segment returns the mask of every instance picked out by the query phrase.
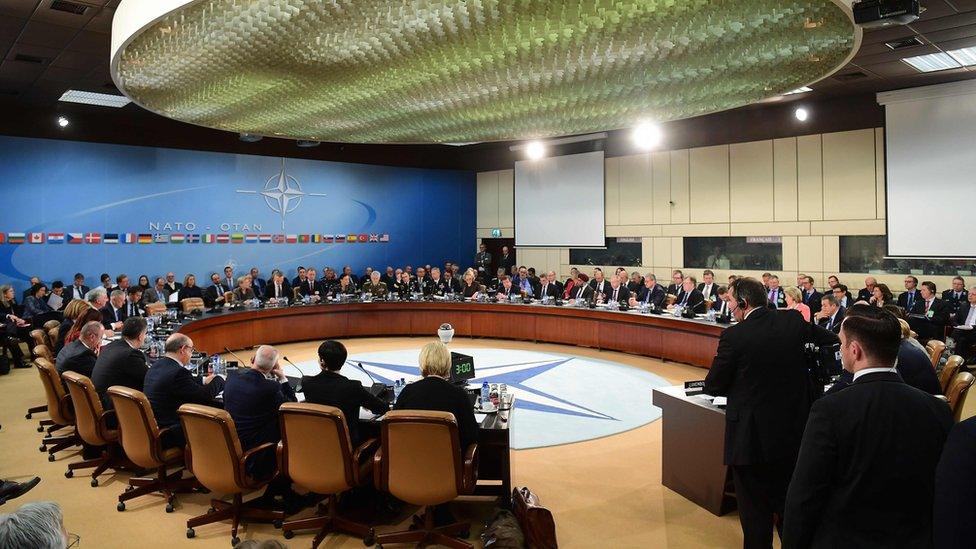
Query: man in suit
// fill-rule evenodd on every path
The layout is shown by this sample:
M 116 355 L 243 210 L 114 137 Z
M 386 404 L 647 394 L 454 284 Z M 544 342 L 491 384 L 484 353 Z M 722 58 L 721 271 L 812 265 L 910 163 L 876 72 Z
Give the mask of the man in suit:
M 217 273 L 211 273 L 210 278 L 212 283 L 210 287 L 208 287 L 204 293 L 204 301 L 206 306 L 211 308 L 224 305 L 226 292 L 232 291 L 233 286 L 226 286 Z
M 321 284 L 317 279 L 315 268 L 308 267 L 305 272 L 305 277 L 298 286 L 300 295 L 310 297 L 314 300 L 317 299 L 321 299 L 326 295 Z M 355 285 L 355 283 L 351 281 L 351 283 Z
M 143 293 L 142 288 L 138 286 L 130 286 L 126 292 L 127 293 L 127 297 L 125 305 L 125 316 L 126 318 L 134 316 L 143 316 L 144 314 L 141 304 Z
M 935 477 L 933 515 L 934 519 L 933 527 L 934 547 L 941 549 L 965 549 L 973 546 L 972 525 L 976 523 L 976 462 L 973 458 L 976 453 L 976 417 L 972 417 L 954 425 L 949 434 L 936 469 Z
M 69 288 L 67 288 L 66 294 L 66 300 L 69 301 L 75 299 L 85 299 L 85 296 L 90 289 L 90 288 L 84 285 L 85 277 L 82 273 L 75 273 L 73 280 L 73 285 Z
M 285 402 L 296 402 L 295 394 L 278 361 L 279 353 L 273 346 L 263 345 L 257 349 L 249 368 L 239 374 L 229 376 L 224 387 L 224 407 L 234 420 L 242 447 L 247 450 L 265 443 L 275 443 L 281 440 L 279 425 L 278 408 Z M 274 447 L 253 458 L 248 467 L 248 473 L 259 478 L 267 478 L 275 469 Z
M 291 287 L 298 287 L 306 278 L 306 269 L 302 266 L 297 267 L 297 276 L 292 279 L 290 283 Z
M 319 364 L 322 372 L 314 376 L 304 376 L 301 383 L 306 402 L 333 406 L 341 409 L 347 423 L 350 439 L 354 448 L 360 444 L 363 438 L 358 429 L 360 408 L 364 408 L 377 415 L 385 413 L 389 408 L 385 401 L 372 394 L 358 381 L 348 379 L 339 373 L 346 361 L 347 351 L 339 341 L 326 340 L 318 348 Z
M 871 302 L 871 298 L 873 295 L 874 288 L 877 284 L 877 280 L 873 277 L 865 277 L 865 287 L 861 289 L 856 297 L 855 302 L 862 301 Z
M 290 284 L 288 282 L 285 278 L 282 272 L 276 270 L 273 274 L 270 282 L 267 287 L 265 297 L 267 299 L 284 299 L 291 301 L 292 297 L 293 297 Z
M 144 386 L 144 379 L 148 370 L 148 366 L 145 354 L 140 350 L 147 336 L 147 321 L 142 317 L 135 316 L 126 319 L 122 327 L 120 339 L 102 347 L 98 354 L 98 358 L 94 366 L 91 379 L 106 408 L 111 408 L 111 403 L 105 394 L 108 388 L 115 385 L 119 385 L 142 391 Z
M 856 307 L 857 313 L 847 315 L 840 333 L 842 362 L 845 370 L 853 374 L 853 385 L 819 399 L 811 408 L 786 502 L 783 547 L 932 547 L 932 512 L 935 470 L 953 420 L 947 404 L 904 383 L 894 367 L 901 338 L 901 328 L 894 314 L 875 307 Z
M 967 301 L 967 293 L 965 287 L 965 280 L 960 276 L 955 276 L 952 280 L 952 287 L 942 293 L 942 298 L 950 308 L 950 312 L 954 313 L 957 311 L 959 306 Z
M 153 303 L 159 302 L 164 304 L 168 303 L 170 292 L 165 283 L 165 279 L 162 277 L 156 277 L 155 284 L 152 288 L 147 289 L 143 294 L 141 302 L 143 306 Z
M 718 285 L 714 281 L 714 275 L 713 271 L 707 269 L 703 271 L 703 282 L 698 284 L 697 288 L 707 300 L 714 301 L 717 299 L 718 291 Z
M 609 286 L 602 295 L 598 294 L 597 299 L 604 303 L 628 303 L 631 295 L 627 288 L 621 282 L 619 277 L 614 276 L 614 277 L 610 279 Z
M 784 290 L 779 285 L 779 279 L 777 275 L 770 275 L 768 280 L 767 297 L 770 309 L 782 309 L 786 307 L 785 294 Z
M 503 246 L 501 250 L 501 255 L 498 260 L 498 266 L 505 269 L 507 275 L 515 264 L 515 257 L 511 254 L 508 246 Z
M 101 310 L 103 320 L 103 324 L 106 329 L 117 331 L 122 328 L 124 321 L 128 318 L 126 304 L 127 300 L 126 293 L 121 290 L 112 290 L 109 301 Z
M 632 296 L 636 296 L 641 290 L 644 286 L 644 278 L 639 272 L 635 270 L 631 275 L 629 282 L 627 283 L 627 287 L 630 292 Z
M 919 290 L 918 289 L 918 278 L 910 275 L 905 277 L 904 282 L 905 291 L 898 296 L 897 301 L 898 306 L 907 312 L 913 310 L 915 303 L 921 299 Z
M 593 288 L 587 283 L 580 282 L 572 288 L 569 298 L 572 299 L 584 299 L 591 303 L 595 298 L 596 294 Z
M 593 276 L 588 285 L 594 290 L 594 296 L 599 296 L 604 293 L 609 288 L 609 284 L 605 279 L 603 271 L 599 268 L 595 268 L 593 271 Z
M 170 294 L 177 292 L 177 294 L 181 288 L 182 290 L 183 284 L 176 281 L 175 273 L 169 271 L 166 275 L 166 282 L 165 284 Z
M 416 268 L 416 276 L 411 285 L 411 293 L 416 293 L 426 295 L 424 296 L 431 295 L 433 291 L 430 283 L 430 279 L 427 275 L 426 269 L 422 266 Z
M 387 288 L 391 288 L 399 279 L 399 277 L 396 272 L 392 266 L 387 266 L 385 272 L 380 276 L 380 281 L 386 284 Z
M 812 315 L 816 315 L 821 309 L 821 299 L 823 296 L 814 286 L 814 279 L 808 275 L 804 275 L 800 287 L 802 291 L 803 301 L 810 309 Z
M 360 278 L 353 273 L 351 266 L 347 265 L 343 266 L 342 275 L 349 275 L 352 283 L 358 288 L 360 285 Z
M 535 295 L 536 287 L 534 282 L 528 270 L 525 266 L 520 266 L 516 275 L 512 277 L 512 282 L 518 291 L 527 295 L 530 297 Z
M 704 314 L 706 311 L 705 299 L 702 293 L 696 288 L 696 279 L 689 275 L 684 278 L 682 288 L 675 301 L 675 307 L 679 306 L 686 310 L 690 309 L 696 314 Z
M 672 274 L 672 283 L 667 286 L 666 290 L 666 294 L 670 296 L 677 296 L 682 290 L 683 282 L 684 278 L 683 274 L 681 270 L 674 270 Z
M 716 355 L 706 378 L 704 389 L 707 394 L 727 397 L 724 464 L 731 466 L 745 548 L 771 547 L 773 521 L 782 537 L 782 521 L 785 498 L 811 401 L 811 380 L 808 374 L 804 348 L 808 342 L 824 346 L 837 343 L 837 336 L 803 320 L 801 315 L 769 310 L 766 290 L 757 279 L 742 277 L 729 287 L 731 314 L 739 321 L 722 332 Z
M 431 278 L 430 285 L 432 288 L 432 295 L 442 297 L 451 293 L 459 293 L 461 290 L 460 286 L 455 279 L 452 278 L 449 273 L 442 273 L 438 267 L 431 268 Z
M 718 288 L 718 293 L 713 303 L 710 308 L 710 310 L 714 311 L 717 317 L 725 317 L 731 315 L 731 309 L 729 305 L 729 297 L 728 289 L 725 285 Z
M 930 281 L 924 281 L 921 286 L 920 294 L 922 299 L 915 303 L 914 308 L 909 313 L 909 323 L 911 327 L 918 335 L 920 339 L 944 339 L 944 329 L 949 319 L 951 312 L 951 305 L 943 300 L 936 297 L 937 289 L 934 283 Z
M 236 278 L 232 267 L 228 265 L 223 270 L 224 275 L 222 281 L 222 285 L 229 291 L 236 287 Z
M 56 358 L 56 366 L 58 373 L 62 374 L 67 371 L 72 371 L 91 378 L 96 361 L 98 357 L 98 352 L 104 331 L 102 324 L 96 321 L 90 321 L 82 327 L 79 338 L 64 347 L 58 354 Z
M 961 355 L 969 361 L 974 357 L 972 349 L 973 344 L 976 343 L 976 285 L 969 290 L 967 297 L 967 301 L 960 305 L 952 319 L 954 328 L 951 335 L 952 339 L 956 342 L 956 353 Z
M 213 398 L 223 389 L 224 384 L 223 379 L 211 373 L 205 377 L 202 384 L 196 380 L 188 369 L 193 353 L 193 342 L 187 335 L 175 333 L 167 338 L 165 345 L 165 355 L 156 361 L 146 374 L 144 381 L 144 392 L 150 403 L 156 420 L 160 428 L 170 428 L 162 437 L 163 448 L 183 447 L 186 443 L 176 410 L 183 404 L 200 404 L 215 407 L 221 407 Z
M 545 277 L 541 278 L 539 287 L 535 294 L 536 299 L 540 300 L 546 297 L 553 298 L 551 299 L 561 298 L 562 294 L 562 289 L 556 279 L 556 273 L 553 271 L 549 271 Z
M 662 308 L 665 300 L 666 294 L 664 288 L 657 283 L 656 276 L 652 273 L 647 273 L 644 277 L 644 284 L 639 288 L 637 293 L 631 295 L 631 306 L 634 307 L 643 304 L 657 308 Z
M 501 286 L 497 289 L 496 298 L 499 301 L 505 301 L 510 300 L 512 295 L 519 295 L 519 291 L 513 284 L 511 278 L 505 275 L 501 275 Z
M 492 255 L 489 251 L 488 253 L 486 244 L 482 243 L 479 246 L 479 252 L 475 255 L 474 262 L 475 267 L 478 273 L 478 277 L 487 277 L 492 263 Z
M 831 294 L 821 296 L 821 309 L 813 317 L 814 321 L 820 326 L 836 334 L 839 334 L 840 328 L 846 313 L 846 309 L 839 305 L 837 298 Z
M 260 277 L 259 269 L 256 267 L 252 267 L 249 274 L 250 274 L 252 281 L 252 289 L 256 297 L 263 300 L 267 285 L 267 281 Z
M 830 290 L 837 300 L 839 306 L 847 308 L 854 304 L 853 298 L 850 294 L 846 285 L 842 284 L 839 284 Z

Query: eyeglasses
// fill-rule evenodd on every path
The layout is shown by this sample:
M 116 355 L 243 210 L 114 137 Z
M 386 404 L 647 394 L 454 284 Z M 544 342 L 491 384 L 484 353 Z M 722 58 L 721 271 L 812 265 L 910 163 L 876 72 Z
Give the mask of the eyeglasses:
M 68 541 L 67 548 L 69 549 L 73 547 L 80 547 L 80 536 L 72 533 L 67 534 Z

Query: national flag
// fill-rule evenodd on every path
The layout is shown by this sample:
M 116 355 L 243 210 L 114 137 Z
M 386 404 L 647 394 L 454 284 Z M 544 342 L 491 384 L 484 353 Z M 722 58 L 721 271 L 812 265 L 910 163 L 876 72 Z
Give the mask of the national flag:
M 205 243 L 215 243 L 216 241 L 216 236 L 213 234 L 206 234 L 202 235 L 202 242 Z
M 26 240 L 26 234 L 21 232 L 16 233 L 7 233 L 7 242 L 10 244 L 24 244 Z
M 105 233 L 102 237 L 103 244 L 119 244 L 119 237 L 118 233 Z
M 49 244 L 60 244 L 64 243 L 65 237 L 65 233 L 47 233 L 47 240 Z
M 272 236 L 272 242 L 276 244 L 280 244 L 285 243 L 285 235 L 281 234 L 276 234 Z
M 70 244 L 79 244 L 83 243 L 84 236 L 83 233 L 67 233 L 67 242 Z
M 169 235 L 165 234 L 160 234 L 158 233 L 154 235 L 154 242 L 157 244 L 164 244 L 169 243 Z
M 216 242 L 218 243 L 225 244 L 230 242 L 230 235 L 228 234 L 217 234 L 216 237 Z
M 138 235 L 134 233 L 124 233 L 120 235 L 120 243 L 127 244 L 132 244 L 138 242 Z
M 44 243 L 44 233 L 34 232 L 29 233 L 29 243 L 34 244 L 40 244 Z
M 0 244 L 3 244 L 5 241 L 5 235 L 4 233 L 0 233 Z
M 245 235 L 245 242 L 248 243 L 257 243 L 258 241 L 258 235 L 256 234 L 249 234 Z
M 321 243 L 322 241 L 322 235 L 320 234 L 313 234 L 312 237 L 312 242 L 315 243 Z
M 379 242 L 389 242 L 390 240 L 390 235 L 388 234 L 381 234 L 379 238 Z
M 333 243 L 335 239 L 335 235 L 330 234 L 326 234 L 322 236 L 324 244 L 325 243 Z
M 86 244 L 101 244 L 101 233 L 84 233 L 84 240 Z
M 231 235 L 231 239 L 232 243 L 237 244 L 244 243 L 245 239 L 245 235 L 242 233 L 234 233 L 232 234 Z
M 170 237 L 170 243 L 175 244 L 179 244 L 185 242 L 186 235 L 179 233 L 175 233 L 177 234 L 172 234 Z
M 150 244 L 153 242 L 153 238 L 152 234 L 148 234 L 142 233 L 143 234 L 138 234 L 137 239 L 138 244 Z
M 186 243 L 191 244 L 195 244 L 200 243 L 201 239 L 200 235 L 198 234 L 187 234 L 185 239 Z
M 355 234 L 351 234 L 347 235 L 347 242 L 352 243 L 354 243 L 358 241 L 358 236 Z
M 366 234 L 360 234 L 359 237 L 359 242 L 364 242 L 362 243 L 368 242 L 368 240 L 369 236 Z
M 374 242 L 378 242 L 379 240 L 379 235 L 377 234 L 369 234 L 368 242 L 372 243 Z
M 298 238 L 298 242 L 301 243 L 309 243 L 310 241 L 310 235 L 308 234 L 300 234 Z
M 336 234 L 334 237 L 334 242 L 336 243 L 340 243 L 345 242 L 346 238 L 346 234 Z
M 297 243 L 298 239 L 298 235 L 292 234 L 287 234 L 289 235 L 285 235 L 285 241 L 290 244 Z
M 271 243 L 272 241 L 272 235 L 270 234 L 262 234 L 257 236 L 260 243 Z

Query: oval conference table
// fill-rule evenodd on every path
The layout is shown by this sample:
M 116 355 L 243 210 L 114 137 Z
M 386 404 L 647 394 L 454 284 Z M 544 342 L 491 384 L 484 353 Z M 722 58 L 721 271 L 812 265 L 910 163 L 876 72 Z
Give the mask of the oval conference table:
M 417 302 L 381 302 L 328 304 L 208 312 L 184 324 L 179 331 L 193 338 L 195 348 L 209 354 L 261 345 L 355 337 L 404 336 L 435 336 L 442 323 L 452 324 L 456 336 L 507 339 L 572 345 L 623 352 L 708 368 L 715 354 L 724 325 L 702 320 L 644 313 L 533 304 L 509 304 L 433 301 Z

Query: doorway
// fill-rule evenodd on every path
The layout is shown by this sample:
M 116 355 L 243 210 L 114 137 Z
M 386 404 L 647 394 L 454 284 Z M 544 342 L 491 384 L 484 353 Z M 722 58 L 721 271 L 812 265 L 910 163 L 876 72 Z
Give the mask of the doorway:
M 499 261 L 502 256 L 502 248 L 507 246 L 509 250 L 509 254 L 512 264 L 517 264 L 515 247 L 514 246 L 514 238 L 482 238 L 481 243 L 485 244 L 488 252 L 491 253 L 492 259 L 491 268 L 488 274 L 489 280 L 495 277 L 499 265 Z

